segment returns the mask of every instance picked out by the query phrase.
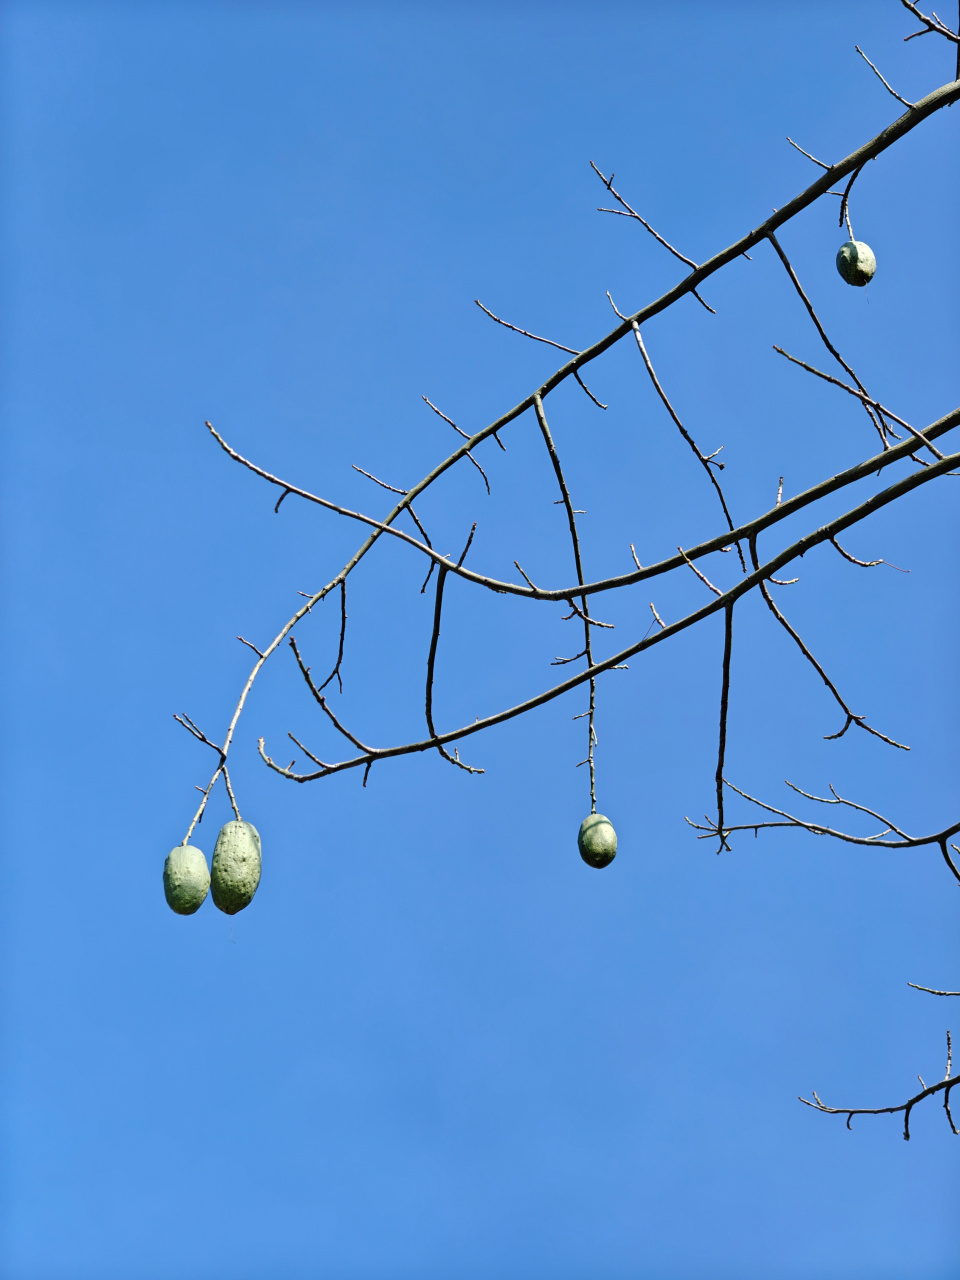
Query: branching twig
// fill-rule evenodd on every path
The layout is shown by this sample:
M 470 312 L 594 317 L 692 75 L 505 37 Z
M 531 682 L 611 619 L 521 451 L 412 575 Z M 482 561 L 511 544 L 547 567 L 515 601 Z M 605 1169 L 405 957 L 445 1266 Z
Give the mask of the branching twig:
M 904 1113 L 904 1139 L 910 1141 L 909 1125 L 910 1115 L 914 1107 L 923 1100 L 940 1092 L 944 1092 L 944 1103 L 951 1129 L 956 1134 L 949 1108 L 949 1096 L 953 1087 L 960 1082 L 960 1076 L 946 1078 L 934 1085 L 927 1087 L 904 1103 L 900 1105 L 877 1108 L 863 1108 L 831 1107 L 824 1104 L 814 1091 L 812 1102 L 800 1096 L 799 1101 L 821 1112 L 829 1114 L 845 1114 L 847 1118 L 847 1129 L 851 1128 L 851 1121 L 854 1115 L 875 1115 Z
M 791 355 L 782 348 L 775 344 L 773 349 L 790 361 L 832 385 L 844 390 L 851 395 L 877 410 L 881 414 L 902 426 L 937 458 L 942 459 L 943 455 L 924 434 L 877 401 L 858 388 L 851 387 L 840 380 Z
M 711 459 L 704 455 L 682 423 L 660 384 L 643 342 L 639 324 L 634 320 L 632 327 L 637 345 L 646 368 L 657 393 L 678 429 L 703 467 L 718 496 L 722 509 L 730 530 L 734 530 L 734 525 L 721 487 L 712 467 L 722 469 L 724 464 L 714 462 L 711 466 Z M 742 549 L 737 541 L 737 548 L 742 568 L 746 570 Z
M 798 278 L 794 269 L 775 234 L 771 232 L 768 239 L 777 254 L 817 330 L 819 336 L 830 353 L 854 381 L 861 392 L 866 393 L 866 389 L 852 368 L 843 358 L 828 337 L 824 328 Z M 868 402 L 862 402 L 864 408 L 880 437 L 883 447 L 887 447 L 885 426 Z
M 598 211 L 621 214 L 639 221 L 658 242 L 677 258 L 694 270 L 698 270 L 698 264 L 681 253 L 664 238 L 634 209 L 627 202 L 612 186 L 614 176 L 613 172 L 607 179 L 596 164 L 591 160 L 590 165 L 614 198 L 623 206 L 622 210 L 602 209 Z
M 934 13 L 930 18 L 921 12 L 917 5 L 908 0 L 901 0 L 901 4 L 917 18 L 923 24 L 926 31 L 938 34 L 944 38 L 960 46 L 960 35 L 953 31 L 938 19 Z M 957 79 L 960 80 L 960 65 L 958 65 L 958 72 Z
M 760 582 L 760 591 L 769 609 L 795 642 L 805 657 L 816 670 L 846 716 L 846 722 L 838 733 L 824 736 L 825 740 L 834 740 L 844 736 L 850 726 L 854 724 L 891 745 L 909 751 L 909 747 L 881 733 L 870 726 L 863 716 L 853 713 L 823 668 L 797 632 L 776 605 L 765 584 Z M 755 538 L 751 538 L 749 544 L 752 563 L 756 570 L 759 564 Z

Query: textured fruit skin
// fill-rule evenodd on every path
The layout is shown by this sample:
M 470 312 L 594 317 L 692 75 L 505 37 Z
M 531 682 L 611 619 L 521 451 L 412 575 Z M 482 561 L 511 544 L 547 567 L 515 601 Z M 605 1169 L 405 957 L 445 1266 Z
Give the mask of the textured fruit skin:
M 601 869 L 612 863 L 617 851 L 617 835 L 608 818 L 601 814 L 595 813 L 588 816 L 581 824 L 578 835 L 578 846 L 582 860 L 593 868 Z
M 837 254 L 836 263 L 838 272 L 845 281 L 852 286 L 861 287 L 869 283 L 876 270 L 876 260 L 873 252 L 866 243 L 851 240 L 842 245 Z
M 213 855 L 211 884 L 214 903 L 218 909 L 229 915 L 235 914 L 250 904 L 257 889 L 261 874 L 261 844 L 259 834 L 253 824 L 240 820 L 232 820 L 223 826 L 218 835 Z
M 204 854 L 198 848 L 188 845 L 181 845 L 171 850 L 165 861 L 163 873 L 164 891 L 167 903 L 174 912 L 183 915 L 190 915 L 197 911 L 204 901 L 210 887 L 211 877 Z

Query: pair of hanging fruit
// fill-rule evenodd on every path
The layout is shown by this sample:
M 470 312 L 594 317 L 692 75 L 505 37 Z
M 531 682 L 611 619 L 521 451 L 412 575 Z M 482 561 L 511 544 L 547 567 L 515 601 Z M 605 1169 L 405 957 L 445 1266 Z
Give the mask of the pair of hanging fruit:
M 578 835 L 578 846 L 581 857 L 586 864 L 597 869 L 605 868 L 613 861 L 617 851 L 617 837 L 614 827 L 606 816 L 592 812 L 581 824 Z
M 876 259 L 874 253 L 867 244 L 851 239 L 839 248 L 836 260 L 837 270 L 846 283 L 856 287 L 863 287 L 869 283 L 876 271 Z
M 211 888 L 215 906 L 228 915 L 234 915 L 249 905 L 255 895 L 261 876 L 261 841 L 256 828 L 250 823 L 237 819 L 227 823 L 220 829 L 214 849 L 211 874 L 202 851 L 188 844 L 179 845 L 169 853 L 164 865 L 163 878 L 166 901 L 173 911 L 182 915 L 191 915 L 199 909 Z

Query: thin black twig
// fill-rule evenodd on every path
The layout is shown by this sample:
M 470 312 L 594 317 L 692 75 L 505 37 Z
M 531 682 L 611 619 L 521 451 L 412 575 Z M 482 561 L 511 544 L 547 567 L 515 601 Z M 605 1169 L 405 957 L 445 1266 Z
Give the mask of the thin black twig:
M 643 341 L 639 324 L 633 320 L 632 327 L 636 342 L 645 366 L 657 393 L 673 421 L 704 469 L 718 496 L 725 517 L 731 532 L 735 528 L 721 487 L 714 473 L 713 467 L 723 469 L 723 463 L 711 462 L 711 457 L 704 455 L 682 423 L 662 387 L 657 376 Z M 736 542 L 738 554 L 742 569 L 746 572 L 746 565 L 740 543 Z
M 765 582 L 760 582 L 760 591 L 770 611 L 795 642 L 803 655 L 817 672 L 845 715 L 846 721 L 839 732 L 824 736 L 824 740 L 836 740 L 843 736 L 852 724 L 877 737 L 888 744 L 903 750 L 910 751 L 909 747 L 878 731 L 868 724 L 864 716 L 853 713 L 829 676 L 798 633 L 777 606 L 766 586 Z M 755 538 L 750 538 L 749 545 L 751 560 L 755 569 L 760 568 Z
M 730 674 L 733 634 L 733 603 L 724 608 L 724 648 L 723 652 L 719 728 L 718 759 L 716 774 L 717 822 L 717 832 L 720 843 L 716 853 L 730 849 L 724 824 L 724 765 L 726 746 L 730 680 Z
M 436 588 L 434 618 L 427 662 L 425 697 L 425 717 L 429 733 L 434 741 L 438 738 L 433 717 L 433 690 L 436 658 L 439 641 L 444 589 L 448 568 L 444 565 L 439 568 Z M 481 768 L 470 766 L 459 760 L 458 754 L 450 754 L 440 742 L 436 741 L 435 745 L 440 755 L 452 764 L 472 774 L 480 774 L 485 771 Z M 476 527 L 474 523 L 458 563 L 462 564 L 472 542 Z
M 555 474 L 567 518 L 578 584 L 582 585 L 584 581 L 582 559 L 575 512 L 554 441 L 546 417 L 541 397 L 537 395 L 534 399 L 534 407 L 539 428 Z M 596 779 L 594 749 L 596 743 L 595 722 L 596 700 L 596 682 L 592 677 L 588 683 L 588 754 L 591 812 L 596 812 Z M 581 596 L 581 606 L 579 610 L 572 597 L 568 601 L 573 612 L 579 615 L 584 624 L 584 645 L 583 654 L 586 658 L 588 667 L 593 667 L 591 625 L 610 627 L 590 617 L 587 596 Z
M 775 343 L 772 348 L 788 360 L 832 385 L 844 390 L 850 395 L 871 406 L 884 415 L 905 428 L 919 443 L 923 445 L 940 461 L 944 456 L 923 433 L 858 388 L 849 386 L 842 381 L 793 356 Z
M 950 41 L 956 43 L 960 48 L 960 35 L 950 29 L 934 13 L 929 18 L 921 12 L 917 5 L 909 0 L 901 0 L 901 4 L 919 20 L 923 23 L 926 31 L 938 34 Z M 960 81 L 960 51 L 958 51 L 958 66 L 956 79 Z
M 768 239 L 778 256 L 807 311 L 822 341 L 830 353 L 853 380 L 861 391 L 867 395 L 866 389 L 852 368 L 844 359 L 830 340 L 810 300 L 802 286 L 794 269 L 775 234 L 771 232 Z M 864 409 L 878 433 L 885 449 L 887 445 L 885 424 L 876 414 L 870 404 L 862 401 Z
M 338 652 L 335 664 L 329 676 L 319 687 L 321 691 L 336 677 L 340 693 L 343 693 L 343 684 L 340 672 L 344 653 L 345 638 L 347 621 L 346 602 L 346 583 L 345 579 L 340 582 L 341 610 L 341 626 L 340 630 Z

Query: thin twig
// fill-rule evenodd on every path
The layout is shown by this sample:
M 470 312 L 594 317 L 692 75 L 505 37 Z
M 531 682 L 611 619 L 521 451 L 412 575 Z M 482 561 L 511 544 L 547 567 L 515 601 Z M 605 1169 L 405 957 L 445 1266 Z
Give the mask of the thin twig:
M 590 399 L 602 410 L 607 410 L 609 406 L 601 402 L 590 390 L 586 385 L 578 371 L 574 371 L 574 375 L 575 379 Z
M 960 35 L 954 32 L 938 19 L 934 13 L 930 18 L 923 14 L 916 5 L 909 0 L 901 0 L 901 4 L 907 9 L 920 21 L 924 24 L 926 30 L 936 33 L 960 46 Z M 958 52 L 958 73 L 956 78 L 960 81 L 960 52 Z
M 433 719 L 433 689 L 436 657 L 439 640 L 444 588 L 448 570 L 446 566 L 441 566 L 438 572 L 435 600 L 434 622 L 428 654 L 427 664 L 425 698 L 425 717 L 429 733 L 434 740 L 438 738 Z M 479 774 L 485 771 L 481 768 L 473 767 L 460 761 L 458 756 L 451 755 L 438 740 L 435 744 L 440 755 L 452 764 L 472 774 Z M 475 522 L 458 563 L 462 563 L 472 542 L 476 527 Z
M 590 165 L 606 187 L 625 211 L 622 215 L 631 217 L 640 222 L 656 240 L 672 254 L 694 270 L 698 270 L 698 264 L 681 253 L 663 237 L 634 209 L 627 202 L 612 186 L 614 173 L 607 179 L 595 163 L 591 160 Z M 620 213 L 620 210 L 600 209 L 598 211 L 614 213 Z
M 944 456 L 921 431 L 913 427 L 903 419 L 858 388 L 851 387 L 840 380 L 791 355 L 775 343 L 772 348 L 788 360 L 832 385 L 844 390 L 850 395 L 871 406 L 906 429 L 940 461 Z
M 682 423 L 662 387 L 657 376 L 643 341 L 639 324 L 633 320 L 632 326 L 636 342 L 647 371 L 658 395 L 678 429 L 703 467 L 718 496 L 725 517 L 731 532 L 735 528 L 721 487 L 712 468 L 710 459 L 704 455 Z M 736 542 L 741 567 L 746 571 L 746 566 L 740 542 Z M 722 468 L 723 464 L 713 463 L 714 467 Z
M 340 672 L 344 651 L 347 618 L 346 605 L 346 579 L 340 582 L 341 606 L 341 625 L 337 658 L 333 669 L 328 677 L 319 687 L 322 691 L 336 676 L 340 693 L 343 693 L 343 684 Z
M 352 468 L 386 490 L 393 492 L 402 496 L 406 496 L 407 490 L 398 488 L 388 484 L 355 464 L 351 464 Z
M 915 104 L 905 99 L 894 90 L 879 71 L 878 69 L 861 49 L 855 45 L 856 50 L 867 63 L 881 81 L 890 94 L 909 109 L 914 110 Z
M 776 235 L 771 231 L 768 239 L 778 256 L 807 311 L 822 341 L 830 353 L 853 380 L 861 391 L 866 395 L 866 389 L 852 368 L 843 358 L 828 337 L 826 332 Z M 861 402 L 867 414 L 878 433 L 885 449 L 887 447 L 886 432 L 882 419 L 879 419 L 869 404 Z
M 421 397 L 431 409 L 446 422 L 463 438 L 469 441 L 470 437 L 424 395 Z M 483 468 L 468 448 L 464 453 L 480 473 L 485 483 L 488 495 L 491 493 L 489 481 Z M 503 450 L 505 448 L 494 431 L 498 443 Z M 408 491 L 403 491 L 405 497 Z
M 541 337 L 512 324 L 497 316 L 482 304 L 479 299 L 475 299 L 475 304 L 493 320 L 507 328 L 524 336 L 575 355 L 581 355 L 580 351 L 546 338 Z
M 874 567 L 884 564 L 890 567 L 901 573 L 908 574 L 912 571 L 907 569 L 903 569 L 882 558 L 872 561 L 863 561 L 854 556 L 841 547 L 839 543 L 834 537 L 829 540 L 841 556 L 849 562 L 861 567 Z
M 829 171 L 831 167 L 818 159 L 795 142 L 788 136 L 786 138 L 787 142 L 802 154 L 824 170 Z
M 853 713 L 824 669 L 800 636 L 779 609 L 766 587 L 766 583 L 760 582 L 760 591 L 770 611 L 795 642 L 804 656 L 816 670 L 846 716 L 845 724 L 838 733 L 823 736 L 825 740 L 834 740 L 842 737 L 853 724 L 892 746 L 908 751 L 909 747 L 881 733 L 868 724 L 863 716 Z M 750 538 L 749 545 L 752 563 L 756 570 L 759 566 L 759 562 L 755 538 Z
M 723 595 L 722 591 L 709 581 L 706 577 L 693 563 L 685 554 L 682 547 L 678 546 L 678 550 L 686 563 L 696 575 L 715 595 L 719 596 Z
M 730 681 L 730 673 L 733 633 L 733 603 L 725 607 L 724 630 L 724 646 L 722 664 L 722 677 L 720 707 L 718 757 L 716 775 L 717 819 L 717 832 L 720 842 L 717 853 L 725 849 L 730 850 L 724 827 L 724 764 L 726 744 Z

